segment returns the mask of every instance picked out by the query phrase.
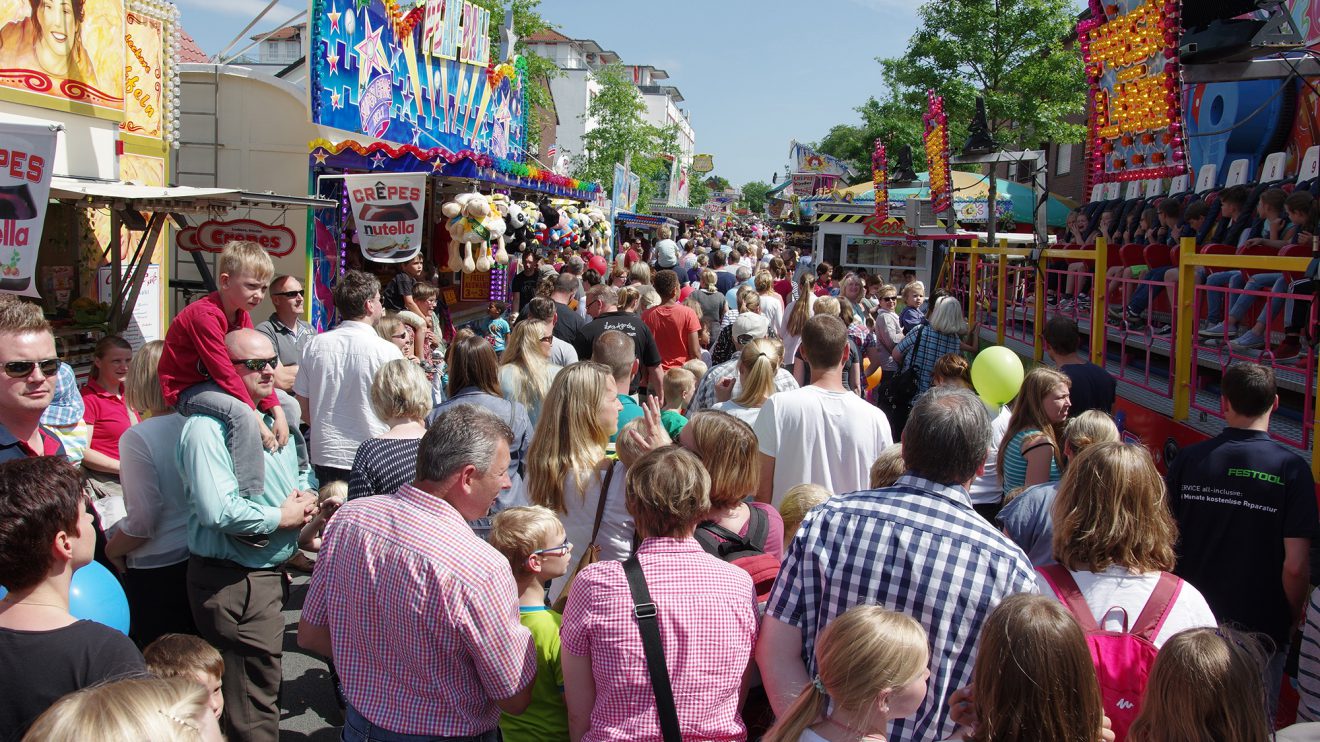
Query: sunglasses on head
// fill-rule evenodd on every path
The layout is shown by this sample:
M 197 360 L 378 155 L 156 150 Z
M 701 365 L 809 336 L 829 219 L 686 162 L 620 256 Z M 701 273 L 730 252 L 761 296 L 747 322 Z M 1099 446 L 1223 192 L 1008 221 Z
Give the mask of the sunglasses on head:
M 278 356 L 268 358 L 240 359 L 232 361 L 234 365 L 241 365 L 252 371 L 261 371 L 268 366 L 273 369 L 278 366 Z
M 293 290 L 277 292 L 272 292 L 272 296 L 288 298 L 301 297 L 305 296 L 305 290 L 300 289 L 298 290 Z
M 11 378 L 25 378 L 31 375 L 34 368 L 39 368 L 44 376 L 48 377 L 55 376 L 58 371 L 60 362 L 58 358 L 33 361 L 13 361 L 4 363 L 4 371 Z

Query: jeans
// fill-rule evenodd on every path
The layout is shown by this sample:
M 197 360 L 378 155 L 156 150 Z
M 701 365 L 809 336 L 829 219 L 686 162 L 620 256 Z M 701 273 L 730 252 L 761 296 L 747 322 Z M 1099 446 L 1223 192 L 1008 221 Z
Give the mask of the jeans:
M 1234 300 L 1229 312 L 1230 316 L 1237 322 L 1241 322 L 1259 297 L 1249 294 L 1239 294 Z M 1254 275 L 1246 283 L 1244 288 L 1248 291 L 1262 291 L 1275 285 L 1282 277 L 1282 273 L 1264 273 Z M 1278 313 L 1283 307 L 1283 298 L 1270 299 L 1270 307 L 1269 312 Z M 1262 320 L 1265 316 L 1263 311 Z
M 1160 291 L 1164 288 L 1162 284 L 1153 284 L 1151 285 L 1139 285 L 1138 289 L 1129 304 L 1129 311 L 1135 314 L 1140 314 L 1153 304 L 1154 300 L 1158 297 Z M 1176 266 L 1171 265 L 1150 269 L 1140 280 L 1149 281 L 1163 281 L 1166 274 L 1171 270 L 1175 270 Z
M 1267 717 L 1272 720 L 1276 717 L 1277 713 L 1281 686 L 1284 676 L 1285 667 L 1290 648 L 1290 644 L 1285 644 L 1269 657 L 1264 670 L 1264 679 L 1266 695 L 1266 705 Z
M 1236 289 L 1242 288 L 1245 282 L 1240 272 L 1235 270 L 1222 270 L 1210 275 L 1204 283 L 1206 286 L 1225 287 Z M 1226 292 L 1218 291 L 1208 291 L 1208 306 L 1207 321 L 1211 324 L 1216 324 L 1223 321 L 1223 308 Z
M 342 742 L 498 742 L 499 736 L 498 731 L 494 729 L 482 734 L 468 736 L 454 737 L 402 734 L 389 731 L 375 725 L 360 714 L 352 705 L 348 705 L 345 712 L 345 722 L 341 737 Z
M 239 485 L 239 497 L 252 498 L 264 492 L 264 461 L 259 419 L 255 411 L 246 404 L 224 391 L 214 382 L 207 381 L 190 387 L 181 393 L 175 408 L 183 416 L 208 415 L 224 423 L 227 448 L 235 465 L 234 470 Z M 308 465 L 307 447 L 299 429 L 300 411 L 296 400 L 278 389 L 276 393 L 290 429 L 290 437 L 297 449 L 300 471 Z
M 1291 333 L 1299 333 L 1305 326 L 1309 319 L 1310 313 L 1310 301 L 1304 300 L 1300 302 L 1290 298 L 1287 302 L 1287 331 Z M 1303 278 L 1292 282 L 1288 287 L 1288 294 L 1311 295 L 1315 293 L 1316 287 L 1316 280 Z

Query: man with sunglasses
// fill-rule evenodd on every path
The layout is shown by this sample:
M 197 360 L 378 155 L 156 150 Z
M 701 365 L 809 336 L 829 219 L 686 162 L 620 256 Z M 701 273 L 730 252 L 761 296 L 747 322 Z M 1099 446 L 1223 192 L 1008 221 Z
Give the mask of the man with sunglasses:
M 290 275 L 280 275 L 271 282 L 270 294 L 275 310 L 266 321 L 259 324 L 255 329 L 268 337 L 274 346 L 280 359 L 280 366 L 275 375 L 276 388 L 291 394 L 303 348 L 316 333 L 315 329 L 303 319 L 305 303 L 305 291 L 298 279 Z
M 263 489 L 251 498 L 240 495 L 236 469 L 247 464 L 234 461 L 226 445 L 226 427 L 218 418 L 199 414 L 186 418 L 176 456 L 193 514 L 188 523 L 189 563 L 187 577 L 188 597 L 199 633 L 223 654 L 225 668 L 223 687 L 228 738 L 275 742 L 279 735 L 279 693 L 282 676 L 281 655 L 285 624 L 282 615 L 284 598 L 283 565 L 296 552 L 298 532 L 316 510 L 317 495 L 309 489 L 308 468 L 300 466 L 294 446 L 262 451 L 264 467 Z M 253 399 L 263 399 L 272 392 L 278 357 L 270 340 L 254 329 L 240 329 L 225 335 L 225 348 L 236 375 Z
M 57 436 L 41 424 L 41 418 L 53 400 L 60 363 L 56 355 L 55 342 L 50 326 L 36 305 L 14 298 L 0 301 L 0 367 L 4 372 L 0 379 L 0 462 L 44 455 L 64 456 L 64 448 Z

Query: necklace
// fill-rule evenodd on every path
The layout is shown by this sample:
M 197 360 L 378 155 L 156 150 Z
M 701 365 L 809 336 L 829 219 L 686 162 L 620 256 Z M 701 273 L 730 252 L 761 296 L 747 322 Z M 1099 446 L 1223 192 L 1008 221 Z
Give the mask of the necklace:
M 858 740 L 875 740 L 875 742 L 887 742 L 887 738 L 883 735 L 874 735 L 863 730 L 843 723 L 827 716 L 823 721 L 845 731 L 858 735 Z

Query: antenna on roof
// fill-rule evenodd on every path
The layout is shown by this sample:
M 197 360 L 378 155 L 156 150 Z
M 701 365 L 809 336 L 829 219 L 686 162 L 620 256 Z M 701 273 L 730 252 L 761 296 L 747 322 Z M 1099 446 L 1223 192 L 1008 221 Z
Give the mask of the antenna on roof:
M 279 0 L 270 0 L 266 7 L 251 21 L 239 32 L 235 38 L 211 59 L 211 63 L 218 63 L 225 54 L 244 38 L 245 35 L 258 23 L 278 4 Z

